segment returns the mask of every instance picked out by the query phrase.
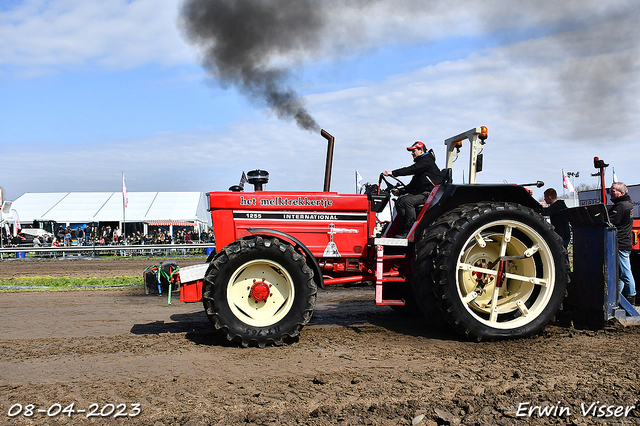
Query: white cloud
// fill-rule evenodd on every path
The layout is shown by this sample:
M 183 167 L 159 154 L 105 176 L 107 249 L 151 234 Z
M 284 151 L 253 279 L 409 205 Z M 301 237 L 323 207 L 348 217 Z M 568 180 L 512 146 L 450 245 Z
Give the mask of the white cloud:
M 192 62 L 194 53 L 181 38 L 176 28 L 179 0 L 94 0 L 90 1 L 76 0 L 26 0 L 13 8 L 0 13 L 0 65 L 27 69 L 36 68 L 64 68 L 95 64 L 111 69 L 125 69 L 153 62 L 165 65 Z
M 412 160 L 404 148 L 417 139 L 435 148 L 440 166 L 444 164 L 444 139 L 476 126 L 488 125 L 490 134 L 485 150 L 485 170 L 478 176 L 480 182 L 529 182 L 541 179 L 561 190 L 561 169 L 581 172 L 580 182 L 594 184 L 592 157 L 599 156 L 616 168 L 617 175 L 629 183 L 640 183 L 635 152 L 640 148 L 633 131 L 640 125 L 638 101 L 640 74 L 637 63 L 637 31 L 628 37 L 630 17 L 614 15 L 612 19 L 598 20 L 593 27 L 579 22 L 544 38 L 534 38 L 473 54 L 465 59 L 438 63 L 412 72 L 336 92 L 308 96 L 307 105 L 318 122 L 336 137 L 332 191 L 353 192 L 355 168 L 366 180 L 375 181 L 381 171 L 406 165 Z M 231 123 L 223 132 L 206 129 L 152 134 L 145 138 L 104 141 L 90 146 L 2 145 L 3 158 L 23 158 L 28 151 L 29 160 L 4 163 L 4 185 L 10 198 L 25 192 L 69 191 L 117 191 L 122 170 L 126 173 L 129 191 L 224 190 L 238 182 L 241 172 L 261 167 L 271 173 L 270 190 L 322 190 L 326 143 L 319 135 L 307 133 L 262 111 L 249 111 L 244 121 Z M 0 12 L 0 63 L 17 67 L 64 67 L 92 62 L 115 68 L 152 62 L 167 63 L 191 60 L 175 26 L 178 1 L 124 1 L 65 1 L 51 2 L 31 0 L 8 12 Z M 357 43 L 384 43 L 373 30 L 379 22 L 382 35 L 396 34 L 400 26 L 406 26 L 406 37 L 427 33 L 443 37 L 454 30 L 445 28 L 458 15 L 456 27 L 471 32 L 489 29 L 494 21 L 502 28 L 513 11 L 501 9 L 495 1 L 492 8 L 480 6 L 478 21 L 454 8 L 440 11 L 426 21 L 397 18 L 385 21 L 383 4 L 362 31 L 367 35 Z M 560 2 L 558 13 L 549 15 L 549 23 L 559 25 L 573 14 L 580 17 L 608 12 L 627 1 L 611 2 Z M 548 19 L 543 6 L 536 14 L 522 16 L 529 25 Z M 463 157 L 455 165 L 454 179 L 460 183 L 463 170 L 469 169 Z M 337 28 L 350 17 L 337 15 Z M 610 39 L 606 30 L 620 23 Z
M 618 176 L 630 183 L 640 183 L 634 153 L 639 147 L 634 134 L 607 123 L 585 124 L 583 138 L 572 138 L 582 130 L 574 125 L 582 122 L 574 104 L 564 102 L 559 82 L 554 77 L 565 58 L 548 54 L 545 48 L 553 40 L 539 39 L 475 54 L 464 60 L 444 62 L 409 73 L 391 77 L 386 80 L 336 92 L 309 96 L 306 100 L 317 121 L 336 138 L 331 190 L 348 193 L 353 191 L 355 168 L 368 181 L 376 181 L 380 172 L 409 164 L 412 160 L 404 148 L 416 140 L 423 140 L 436 151 L 439 165 L 444 165 L 444 139 L 477 126 L 489 126 L 489 137 L 484 152 L 484 170 L 478 177 L 479 182 L 534 182 L 539 179 L 561 191 L 561 169 L 581 172 L 580 182 L 596 184 L 589 174 L 593 171 L 593 156 L 599 156 L 616 168 Z M 272 173 L 268 190 L 322 190 L 327 142 L 318 135 L 300 131 L 294 124 L 281 121 L 267 111 L 253 111 L 243 121 L 230 123 L 225 131 L 201 130 L 159 133 L 140 140 L 108 141 L 84 150 L 88 154 L 73 154 L 73 167 L 62 167 L 69 152 L 77 152 L 76 148 L 45 147 L 40 159 L 34 146 L 3 147 L 10 159 L 25 151 L 33 153 L 31 159 L 38 167 L 26 167 L 21 163 L 10 164 L 4 169 L 13 177 L 2 183 L 9 192 L 16 191 L 106 190 L 117 187 L 120 174 L 124 170 L 131 191 L 225 190 L 238 181 L 242 171 L 260 168 Z M 512 50 L 547 53 L 547 60 L 514 64 Z M 462 170 L 469 171 L 465 155 L 454 166 L 454 179 L 461 183 Z M 636 117 L 630 124 L 637 128 L 640 116 L 637 105 L 627 105 Z M 609 133 L 601 139 L 592 136 L 599 124 Z M 577 61 L 590 59 L 572 58 Z
M 152 62 L 167 65 L 191 63 L 198 57 L 185 41 L 178 24 L 178 15 L 184 0 L 25 0 L 0 12 L 0 66 L 10 66 L 22 68 L 42 68 L 80 66 L 89 63 L 113 69 L 131 68 Z M 327 0 L 316 4 L 323 10 L 326 28 L 317 44 L 306 53 L 295 49 L 296 58 L 278 58 L 295 63 L 307 60 L 351 54 L 385 45 L 412 42 L 427 42 L 445 38 L 494 33 L 496 38 L 505 37 L 512 32 L 543 28 L 547 31 L 559 31 L 566 27 L 585 24 L 598 17 L 637 9 L 634 0 L 618 0 L 606 2 L 594 0 L 556 2 L 549 0 L 514 2 L 507 0 L 461 0 L 416 2 L 412 0 L 383 0 L 367 2 L 353 2 L 342 0 Z

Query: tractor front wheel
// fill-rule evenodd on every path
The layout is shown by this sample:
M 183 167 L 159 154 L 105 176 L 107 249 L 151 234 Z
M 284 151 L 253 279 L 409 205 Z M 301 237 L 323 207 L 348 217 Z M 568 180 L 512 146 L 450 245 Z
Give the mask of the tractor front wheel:
M 203 304 L 208 317 L 215 328 L 223 333 L 229 341 L 237 342 L 243 346 L 254 346 L 263 347 L 269 344 L 279 345 L 294 340 L 310 319 L 315 305 L 317 288 L 312 271 L 306 264 L 304 256 L 287 243 L 274 238 L 256 236 L 250 238 L 237 240 L 221 250 L 212 261 L 205 276 L 203 296 Z

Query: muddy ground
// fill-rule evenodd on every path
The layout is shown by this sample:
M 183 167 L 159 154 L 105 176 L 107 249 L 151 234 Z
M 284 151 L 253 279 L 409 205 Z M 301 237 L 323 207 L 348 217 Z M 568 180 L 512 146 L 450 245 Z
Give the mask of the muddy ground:
M 321 291 L 311 324 L 303 329 L 299 342 L 287 346 L 243 349 L 231 345 L 213 332 L 200 304 L 180 304 L 175 296 L 170 306 L 165 297 L 145 296 L 142 289 L 0 292 L 0 424 L 20 425 L 123 424 L 160 425 L 398 425 L 439 425 L 640 424 L 640 327 L 625 328 L 612 324 L 597 332 L 551 326 L 533 339 L 480 343 L 467 342 L 450 333 L 431 329 L 419 320 L 401 318 L 388 307 L 374 305 L 372 287 L 354 287 Z M 0 262 L 0 277 L 57 275 L 72 276 L 137 276 L 154 261 L 139 259 L 116 260 L 61 260 L 39 261 L 20 260 Z M 199 262 L 203 259 L 177 259 L 180 267 Z

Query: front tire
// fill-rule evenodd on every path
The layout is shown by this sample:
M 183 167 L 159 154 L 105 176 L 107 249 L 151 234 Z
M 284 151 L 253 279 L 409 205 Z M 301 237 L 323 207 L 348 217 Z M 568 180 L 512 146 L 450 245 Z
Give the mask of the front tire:
M 208 318 L 215 328 L 224 334 L 228 340 L 242 345 L 263 347 L 269 344 L 281 345 L 297 338 L 302 328 L 310 319 L 315 305 L 317 289 L 312 270 L 307 266 L 304 256 L 295 249 L 292 245 L 274 238 L 256 236 L 235 241 L 223 249 L 210 264 L 204 279 L 203 302 Z
M 560 306 L 565 295 L 568 269 L 565 250 L 559 237 L 541 216 L 530 209 L 514 203 L 481 203 L 459 207 L 449 212 L 428 229 L 421 240 L 422 246 L 436 246 L 435 252 L 431 252 L 433 289 L 439 305 L 447 320 L 458 332 L 478 341 L 529 336 L 541 331 L 553 318 Z

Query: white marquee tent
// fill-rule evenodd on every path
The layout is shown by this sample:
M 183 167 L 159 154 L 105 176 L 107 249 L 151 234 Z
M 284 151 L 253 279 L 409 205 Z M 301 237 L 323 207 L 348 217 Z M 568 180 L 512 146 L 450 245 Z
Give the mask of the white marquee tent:
M 168 225 L 195 226 L 199 231 L 211 227 L 211 218 L 207 210 L 206 195 L 201 192 L 127 192 L 128 202 L 127 207 L 123 209 L 123 196 L 121 192 L 66 192 L 64 193 L 25 193 L 13 202 L 12 208 L 19 213 L 21 222 L 26 224 L 35 220 L 42 221 L 55 221 L 60 224 L 84 224 L 94 222 L 142 223 L 146 225 Z

